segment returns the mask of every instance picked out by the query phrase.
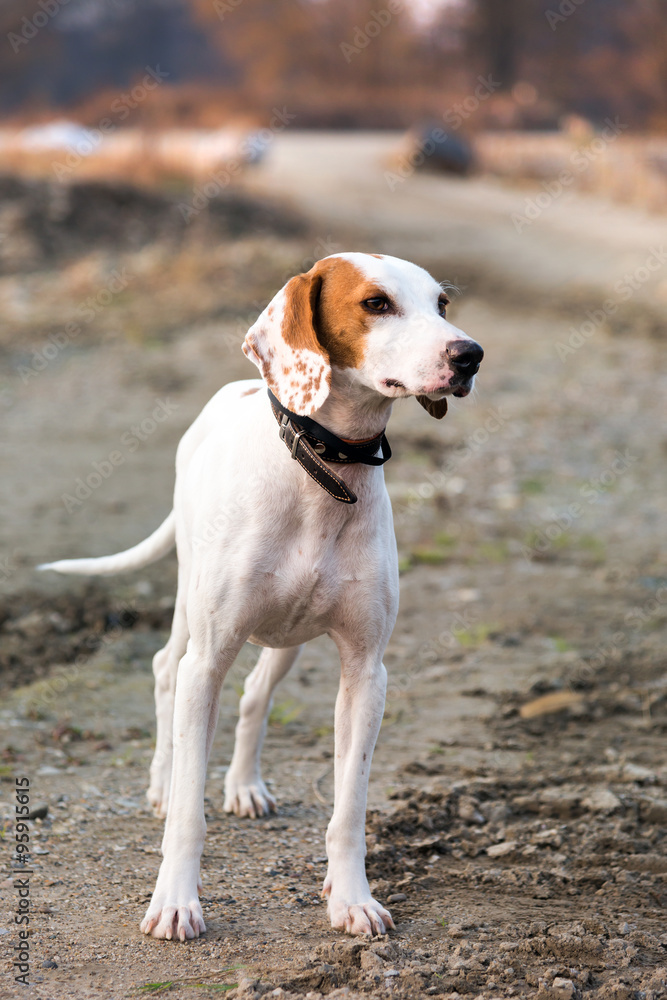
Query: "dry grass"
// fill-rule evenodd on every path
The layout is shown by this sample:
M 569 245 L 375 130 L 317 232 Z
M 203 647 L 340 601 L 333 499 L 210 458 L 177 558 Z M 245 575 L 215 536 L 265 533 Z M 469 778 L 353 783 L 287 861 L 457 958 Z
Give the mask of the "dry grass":
M 628 204 L 654 212 L 667 211 L 667 138 L 619 134 L 611 139 L 594 132 L 581 123 L 579 127 L 570 131 L 549 133 L 487 132 L 479 134 L 474 141 L 479 166 L 483 171 L 516 181 L 529 180 L 541 182 L 540 188 L 565 177 L 568 188 L 605 197 L 614 202 Z

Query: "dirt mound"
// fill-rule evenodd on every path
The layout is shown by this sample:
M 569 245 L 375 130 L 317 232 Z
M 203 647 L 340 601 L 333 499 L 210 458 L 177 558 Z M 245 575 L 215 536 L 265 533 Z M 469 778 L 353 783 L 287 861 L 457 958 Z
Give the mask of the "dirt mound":
M 192 236 L 201 242 L 227 240 L 250 234 L 291 236 L 304 232 L 304 225 L 297 216 L 269 201 L 217 188 L 212 198 L 196 187 L 179 195 L 141 189 L 127 185 L 96 182 L 61 184 L 0 175 L 0 231 L 5 235 L 0 244 L 0 274 L 20 273 L 60 264 L 99 247 L 121 251 L 133 251 L 153 242 L 168 241 L 176 246 Z
M 135 628 L 169 629 L 174 603 L 168 599 L 139 606 L 137 602 L 119 600 L 102 584 L 88 582 L 63 593 L 49 596 L 28 591 L 4 598 L 0 604 L 0 689 L 23 685 L 47 676 L 55 665 L 83 662 L 104 645 L 114 641 L 122 631 Z

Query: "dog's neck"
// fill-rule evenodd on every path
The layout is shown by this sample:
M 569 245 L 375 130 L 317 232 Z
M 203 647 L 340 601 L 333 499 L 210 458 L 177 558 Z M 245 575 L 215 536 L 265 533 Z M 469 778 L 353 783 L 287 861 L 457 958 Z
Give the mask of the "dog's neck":
M 373 438 L 384 430 L 391 414 L 393 400 L 362 384 L 349 375 L 348 370 L 334 368 L 332 372 L 332 383 L 330 393 L 322 406 L 311 414 L 312 419 L 342 439 L 350 441 L 359 441 Z

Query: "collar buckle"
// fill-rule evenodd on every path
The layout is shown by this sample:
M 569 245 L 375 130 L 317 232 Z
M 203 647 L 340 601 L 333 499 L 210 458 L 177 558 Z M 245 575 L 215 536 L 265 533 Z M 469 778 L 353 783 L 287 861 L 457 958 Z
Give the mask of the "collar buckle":
M 280 419 L 279 434 L 280 439 L 284 441 L 289 446 L 286 436 L 288 426 L 292 430 L 293 438 L 290 449 L 292 459 L 296 459 L 297 451 L 301 437 L 305 434 L 305 429 L 301 428 L 297 432 L 294 427 L 290 427 L 290 417 L 286 414 L 282 414 Z
M 291 449 L 291 455 L 292 459 L 296 459 L 296 454 L 300 439 L 305 432 L 305 429 L 300 429 L 294 436 L 294 437 Z

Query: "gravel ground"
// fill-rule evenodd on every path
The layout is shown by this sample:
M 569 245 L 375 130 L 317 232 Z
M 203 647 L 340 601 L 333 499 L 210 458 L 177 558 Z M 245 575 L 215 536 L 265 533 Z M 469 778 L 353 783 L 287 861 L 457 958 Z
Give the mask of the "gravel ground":
M 287 138 L 249 187 L 282 195 L 290 163 L 297 210 L 311 217 L 302 235 L 239 234 L 236 240 L 166 251 L 160 243 L 73 258 L 57 273 L 44 268 L 0 278 L 0 298 L 9 311 L 0 349 L 12 367 L 3 387 L 6 520 L 0 530 L 2 552 L 0 810 L 6 848 L 0 880 L 1 997 L 66 998 L 199 995 L 326 997 L 616 998 L 654 1000 L 667 994 L 667 771 L 664 754 L 667 713 L 664 643 L 667 609 L 665 438 L 661 271 L 641 286 L 619 326 L 611 316 L 569 352 L 562 347 L 608 293 L 603 266 L 636 267 L 651 245 L 655 222 L 608 207 L 603 220 L 605 260 L 596 257 L 595 202 L 583 199 L 578 234 L 569 201 L 529 232 L 516 263 L 498 255 L 502 215 L 481 178 L 469 183 L 415 175 L 387 200 L 379 140 L 312 139 L 310 162 L 298 137 Z M 355 940 L 330 931 L 319 892 L 324 872 L 324 834 L 332 802 L 332 721 L 338 671 L 332 643 L 314 641 L 276 696 L 265 752 L 265 775 L 279 802 L 278 815 L 252 823 L 222 813 L 222 781 L 231 753 L 239 688 L 257 653 L 245 648 L 226 683 L 207 789 L 208 834 L 202 869 L 207 936 L 182 946 L 146 939 L 137 931 L 157 874 L 161 828 L 143 799 L 154 736 L 150 658 L 165 640 L 176 585 L 172 558 L 132 577 L 96 581 L 37 577 L 30 568 L 42 559 L 117 551 L 149 533 L 169 508 L 175 443 L 218 384 L 254 372 L 239 352 L 240 332 L 275 288 L 312 258 L 351 245 L 408 256 L 467 288 L 454 305 L 454 322 L 481 341 L 487 353 L 475 398 L 456 402 L 441 425 L 407 402 L 396 409 L 389 433 L 395 457 L 387 467 L 401 557 L 401 611 L 387 654 L 391 688 L 371 778 L 367 840 L 371 888 L 395 915 L 396 931 L 379 940 Z M 18 894 L 9 869 L 17 777 L 31 781 L 31 986 L 12 980 Z M 126 267 L 135 279 L 33 378 L 20 373 L 76 304 L 96 293 L 112 270 Z M 123 465 L 70 513 L 61 497 L 152 413 L 159 399 L 170 401 L 170 416 L 125 455 Z M 313 165 L 335 161 L 334 152 L 359 179 L 354 189 L 332 185 L 318 202 Z M 568 273 L 584 257 L 588 260 L 584 282 Z M 520 203 L 523 193 L 502 190 L 505 207 Z M 532 245 L 540 274 L 524 272 Z M 464 264 L 453 269 L 458 232 Z

